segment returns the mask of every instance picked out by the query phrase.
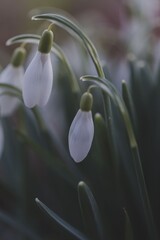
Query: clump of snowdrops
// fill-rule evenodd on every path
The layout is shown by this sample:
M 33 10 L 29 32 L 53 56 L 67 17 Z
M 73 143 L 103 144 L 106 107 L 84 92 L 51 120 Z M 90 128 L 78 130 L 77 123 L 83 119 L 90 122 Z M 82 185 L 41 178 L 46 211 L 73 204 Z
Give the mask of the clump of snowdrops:
M 144 239 L 149 240 L 159 240 L 160 216 L 159 212 L 160 192 L 159 184 L 160 178 L 160 153 L 159 149 L 160 137 L 160 129 L 159 125 L 160 115 L 159 107 L 160 95 L 159 71 L 153 74 L 147 64 L 132 59 L 128 60 L 128 67 L 130 71 L 130 83 L 123 80 L 121 92 L 117 90 L 109 76 L 108 70 L 102 65 L 95 47 L 79 26 L 69 19 L 61 15 L 48 13 L 34 16 L 31 19 L 51 22 L 41 35 L 25 34 L 13 37 L 7 41 L 7 45 L 21 43 L 15 50 L 9 64 L 0 74 L 0 105 L 1 123 L 0 128 L 1 148 L 1 196 L 5 211 L 1 206 L 0 218 L 1 222 L 7 225 L 12 234 L 13 228 L 19 239 L 39 239 L 122 240 Z M 80 79 L 77 79 L 61 48 L 55 41 L 53 30 L 53 24 L 61 27 L 78 40 L 87 52 L 96 70 L 96 75 L 82 75 Z M 24 70 L 24 63 L 28 45 L 36 45 L 37 49 L 32 59 Z M 46 115 L 45 108 L 52 114 L 50 121 L 54 122 L 52 131 L 45 120 Z M 55 77 L 52 58 L 58 58 L 59 70 Z M 54 111 L 57 100 L 61 102 L 60 107 L 63 113 L 62 125 L 58 109 Z M 51 100 L 55 93 L 54 87 L 59 95 L 55 102 Z M 49 219 L 36 206 L 37 205 L 51 218 Z M 54 118 L 59 119 L 55 123 Z

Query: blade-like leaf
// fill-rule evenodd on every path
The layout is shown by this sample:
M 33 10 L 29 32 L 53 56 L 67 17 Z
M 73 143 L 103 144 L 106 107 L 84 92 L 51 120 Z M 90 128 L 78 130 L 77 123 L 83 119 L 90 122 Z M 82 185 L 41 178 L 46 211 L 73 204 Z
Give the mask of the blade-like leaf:
M 26 227 L 15 219 L 7 214 L 1 211 L 0 212 L 0 221 L 8 225 L 12 228 L 19 232 L 20 233 L 24 235 L 22 236 L 24 236 L 31 240 L 42 240 L 41 238 L 31 231 Z
M 94 197 L 90 189 L 87 185 L 86 183 L 81 181 L 78 185 L 78 192 L 79 202 L 81 210 L 82 216 L 87 234 L 90 239 L 97 239 L 101 240 L 106 239 L 104 236 L 103 224 L 102 223 L 98 207 Z
M 143 172 L 139 151 L 135 137 L 135 136 L 129 114 L 125 105 L 123 101 L 119 95 L 115 87 L 106 79 L 102 79 L 98 77 L 92 76 L 84 76 L 80 78 L 82 79 L 81 80 L 87 81 L 87 80 L 97 84 L 102 90 L 108 94 L 117 106 L 119 110 L 122 115 L 127 132 L 129 139 L 130 146 L 132 154 L 132 158 L 136 179 L 138 186 L 139 194 L 141 198 L 142 207 L 143 209 L 144 219 L 146 223 L 147 227 L 148 233 L 151 239 L 157 239 L 157 232 L 155 226 L 151 207 L 147 189 Z
M 133 125 L 136 130 L 136 117 L 135 115 L 133 102 L 132 97 L 129 90 L 127 85 L 125 81 L 123 79 L 122 84 L 122 93 L 123 99 L 127 108 L 128 111 Z
M 88 76 L 82 76 L 81 79 L 83 81 L 90 81 L 96 84 L 105 92 L 109 95 L 109 96 L 114 102 L 118 107 L 120 112 L 121 112 L 126 128 L 128 135 L 131 147 L 133 147 L 133 148 L 137 146 L 137 144 L 132 127 L 132 126 L 128 112 L 125 105 L 123 101 L 117 92 L 117 91 L 111 82 L 106 79 L 102 79 L 98 77 L 94 76 L 86 75 Z
M 125 218 L 126 218 L 125 223 L 125 240 L 134 240 L 132 227 L 131 224 L 130 219 L 126 210 L 124 208 Z
M 18 88 L 10 84 L 2 83 L 0 83 L 0 88 L 7 88 L 8 90 L 13 91 L 20 95 L 21 95 L 21 90 Z
M 16 131 L 16 133 L 20 139 L 38 154 L 45 163 L 46 164 L 53 169 L 53 171 L 59 175 L 60 176 L 72 186 L 74 186 L 74 180 L 76 180 L 76 178 L 74 174 L 68 168 L 68 166 L 61 161 L 60 162 L 59 158 L 53 156 L 51 152 L 50 152 L 46 149 L 43 147 L 42 149 L 42 145 L 38 143 L 25 134 L 19 131 Z
M 88 238 L 82 233 L 74 227 L 65 221 L 61 218 L 54 212 L 51 210 L 43 203 L 37 198 L 35 200 L 38 206 L 48 215 L 61 226 L 71 234 L 77 238 L 75 239 L 84 240 L 88 240 Z

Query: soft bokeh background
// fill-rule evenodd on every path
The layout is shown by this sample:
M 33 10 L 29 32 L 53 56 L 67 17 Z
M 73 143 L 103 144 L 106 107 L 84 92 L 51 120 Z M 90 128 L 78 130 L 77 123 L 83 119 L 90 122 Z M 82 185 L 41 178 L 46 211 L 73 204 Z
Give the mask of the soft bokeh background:
M 96 46 L 102 58 L 106 62 L 108 59 L 108 64 L 113 78 L 117 80 L 117 76 L 121 79 L 129 77 L 125 67 L 125 61 L 124 57 L 130 52 L 134 53 L 138 58 L 147 59 L 153 62 L 153 59 L 159 59 L 159 28 L 160 4 L 158 0 L 148 1 L 140 0 L 142 1 L 132 0 L 116 0 L 84 1 L 86 0 L 78 1 L 67 0 L 65 1 L 38 1 L 12 0 L 14 1 L 6 0 L 7 1 L 1 0 L 0 17 L 1 15 L 0 23 L 1 35 L 0 39 L 1 59 L 1 65 L 3 66 L 8 63 L 9 54 L 13 48 L 8 48 L 4 46 L 7 39 L 15 35 L 23 33 L 29 33 L 37 31 L 37 23 L 31 21 L 29 13 L 32 15 L 31 10 L 40 8 L 42 12 L 55 10 L 56 8 L 69 13 L 77 19 L 81 25 L 92 39 Z M 62 42 L 67 46 L 66 38 L 62 38 Z M 59 38 L 56 36 L 56 40 L 60 42 Z M 71 51 L 74 50 L 72 45 Z

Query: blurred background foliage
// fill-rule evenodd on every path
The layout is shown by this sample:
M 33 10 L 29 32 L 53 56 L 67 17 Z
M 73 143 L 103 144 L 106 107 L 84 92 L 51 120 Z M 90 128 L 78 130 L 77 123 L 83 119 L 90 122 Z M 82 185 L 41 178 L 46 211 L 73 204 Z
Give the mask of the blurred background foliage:
M 86 89 L 88 84 L 79 82 L 79 77 L 86 74 L 96 74 L 94 67 L 83 46 L 58 27 L 54 26 L 55 41 L 63 50 L 73 70 L 80 85 L 81 93 L 73 93 L 69 84 L 69 77 L 64 65 L 53 54 L 54 82 L 53 93 L 47 106 L 43 109 L 28 110 L 22 103 L 12 116 L 1 119 L 4 132 L 4 148 L 0 163 L 0 239 L 5 240 L 16 239 L 51 240 L 49 239 L 69 240 L 73 239 L 136 240 L 144 239 L 148 240 L 159 239 L 160 219 L 160 191 L 159 187 L 160 175 L 160 153 L 159 149 L 160 135 L 159 121 L 160 117 L 159 104 L 160 96 L 159 92 L 160 86 L 159 78 L 160 34 L 159 22 L 160 12 L 160 4 L 158 0 L 151 1 L 137 0 L 109 0 L 91 1 L 55 0 L 49 1 L 1 0 L 0 7 L 0 63 L 3 69 L 8 63 L 12 52 L 15 46 L 6 47 L 5 43 L 9 38 L 22 33 L 33 33 L 40 34 L 47 24 L 43 22 L 34 22 L 30 20 L 32 14 L 47 12 L 60 13 L 74 17 L 94 43 L 100 56 L 106 75 L 115 85 L 125 102 L 130 114 L 140 151 L 141 161 L 154 219 L 154 224 L 157 235 L 151 237 L 148 233 L 146 220 L 140 197 L 133 164 L 130 160 L 132 156 L 122 119 L 115 105 L 111 102 L 108 118 L 108 125 L 104 125 L 104 114 L 101 91 L 96 89 L 93 90 L 94 102 L 93 114 L 95 122 L 95 132 L 94 141 L 90 152 L 86 159 L 80 164 L 75 164 L 69 155 L 67 137 L 70 125 L 79 107 L 80 96 Z M 79 181 L 84 181 L 89 187 L 89 197 L 91 191 L 97 203 L 101 217 L 101 224 L 103 235 L 97 236 L 97 230 L 93 224 L 92 219 L 88 218 L 88 229 L 83 227 L 83 219 L 85 215 L 81 217 L 80 201 L 81 188 L 77 191 Z M 61 227 L 56 221 L 52 222 L 37 206 L 35 202 L 36 196 L 63 219 L 89 237 L 77 238 Z M 27 46 L 28 56 L 25 66 L 26 68 L 35 49 Z M 121 86 L 123 78 L 127 83 L 129 94 Z M 87 208 L 84 213 L 92 214 Z M 89 205 L 86 199 L 85 206 Z M 94 204 L 94 212 L 96 208 Z

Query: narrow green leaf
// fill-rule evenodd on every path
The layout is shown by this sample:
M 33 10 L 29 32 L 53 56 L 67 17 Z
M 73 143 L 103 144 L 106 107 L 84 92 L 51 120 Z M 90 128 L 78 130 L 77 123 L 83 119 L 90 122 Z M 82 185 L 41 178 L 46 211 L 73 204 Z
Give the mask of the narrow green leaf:
M 95 137 L 97 141 L 96 146 L 101 149 L 98 152 L 98 156 L 96 155 L 97 164 L 101 165 L 102 168 L 104 168 L 105 162 L 99 161 L 99 159 L 108 159 L 110 153 L 109 149 L 108 134 L 108 126 L 106 126 L 105 122 L 101 114 L 100 113 L 96 113 L 94 118 L 95 130 Z M 96 150 L 97 152 L 97 147 Z
M 100 88 L 108 94 L 117 106 L 119 110 L 122 115 L 123 119 L 127 132 L 129 138 L 130 146 L 132 154 L 132 159 L 135 172 L 136 179 L 138 186 L 139 193 L 141 198 L 142 206 L 144 215 L 144 219 L 146 223 L 148 232 L 150 239 L 154 239 L 157 240 L 157 232 L 155 226 L 151 207 L 147 189 L 143 172 L 139 151 L 135 137 L 131 121 L 126 107 L 124 103 L 114 86 L 106 79 L 102 79 L 98 77 L 92 76 L 84 76 L 80 78 L 82 79 L 81 80 L 87 81 L 87 80 L 97 84 Z
M 83 81 L 90 81 L 96 84 L 105 92 L 106 92 L 113 101 L 117 107 L 118 107 L 120 112 L 122 115 L 125 125 L 128 135 L 131 147 L 133 147 L 133 148 L 137 146 L 137 144 L 133 130 L 129 115 L 126 107 L 123 101 L 119 95 L 116 89 L 111 82 L 106 79 L 104 79 L 94 76 L 86 75 L 88 76 L 82 76 L 81 79 Z
M 21 90 L 18 88 L 10 84 L 2 83 L 0 83 L 0 88 L 8 88 L 6 89 L 11 90 L 20 95 L 21 95 Z
M 12 228 L 19 232 L 19 233 L 24 234 L 22 235 L 29 238 L 27 239 L 36 240 L 42 240 L 41 238 L 31 231 L 21 223 L 17 221 L 17 220 L 5 213 L 1 211 L 0 212 L 0 221 L 8 225 Z
M 133 234 L 133 230 L 131 224 L 129 216 L 126 210 L 124 208 L 125 218 L 125 240 L 134 240 Z
M 125 81 L 123 79 L 122 84 L 122 96 L 125 104 L 129 113 L 132 123 L 134 127 L 135 130 L 136 128 L 136 119 L 134 110 L 134 106 L 133 102 L 132 97 L 129 90 L 127 85 Z
M 113 166 L 113 171 L 115 175 L 114 174 L 115 183 L 117 179 L 118 167 L 117 150 L 115 142 L 115 129 L 113 116 L 113 112 L 112 107 L 111 100 L 109 97 L 108 101 L 107 108 L 106 112 L 107 110 L 108 126 L 108 133 L 107 131 L 108 136 L 108 140 L 110 152 L 110 155 Z
M 25 134 L 19 131 L 15 131 L 19 138 L 20 137 L 22 141 L 33 149 L 45 163 L 46 164 L 53 169 L 54 173 L 55 172 L 60 176 L 72 186 L 74 186 L 74 180 L 76 180 L 76 176 L 74 174 L 68 167 L 68 166 L 61 161 L 60 160 L 60 159 L 56 157 L 49 151 L 45 148 L 39 143 L 38 143 Z
M 9 95 L 7 96 L 19 98 L 19 100 L 23 102 L 22 96 L 16 93 L 8 91 L 4 91 L 3 93 L 0 93 L 0 96 Z
M 35 200 L 38 206 L 48 215 L 62 227 L 66 230 L 72 235 L 76 237 L 76 239 L 83 240 L 87 240 L 88 238 L 82 233 L 74 227 L 61 218 L 54 212 L 51 210 L 43 203 L 37 198 Z
M 97 239 L 102 240 L 106 239 L 104 236 L 103 224 L 102 223 L 98 207 L 94 197 L 91 191 L 87 185 L 86 183 L 81 181 L 78 185 L 78 194 L 80 207 L 81 209 L 82 217 L 84 221 L 84 223 L 87 235 L 88 235 L 89 239 Z

